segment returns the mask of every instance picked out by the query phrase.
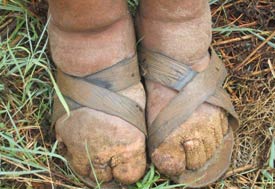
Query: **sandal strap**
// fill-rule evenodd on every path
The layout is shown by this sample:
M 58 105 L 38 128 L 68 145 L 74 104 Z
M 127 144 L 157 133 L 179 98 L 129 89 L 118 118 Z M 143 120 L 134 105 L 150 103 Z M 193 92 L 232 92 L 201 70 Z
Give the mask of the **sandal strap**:
M 133 125 L 147 136 L 145 121 L 145 114 L 143 108 L 139 106 L 136 102 L 118 93 L 118 91 L 125 89 L 140 82 L 140 78 L 137 60 L 137 56 L 136 55 L 131 58 L 124 60 L 114 65 L 94 74 L 84 77 L 77 77 L 69 75 L 59 70 L 57 72 L 57 83 L 67 103 L 71 110 L 82 107 L 86 107 L 106 113 L 110 115 L 116 116 L 128 122 Z M 54 113 L 53 122 L 66 113 L 58 99 L 54 105 Z
M 177 61 L 160 53 L 155 52 L 148 49 L 142 48 L 141 51 L 140 61 L 141 73 L 146 79 L 154 81 L 162 84 L 163 85 L 176 90 L 179 91 L 190 81 L 197 75 L 197 72 L 193 70 L 187 65 L 183 63 Z
M 237 114 L 235 112 L 229 97 L 222 87 L 222 85 L 227 73 L 224 66 L 213 50 L 211 54 L 211 61 L 207 69 L 199 73 L 194 71 L 188 65 L 179 62 L 159 53 L 143 49 L 140 54 L 140 59 L 142 62 L 142 68 L 145 78 L 162 84 L 179 92 L 177 96 L 172 99 L 166 107 L 162 109 L 153 122 L 148 127 L 148 145 L 150 154 L 176 129 L 191 116 L 192 113 L 204 102 L 210 103 L 223 109 L 229 113 L 229 124 L 234 130 L 239 126 Z M 172 75 L 176 72 L 176 76 Z M 164 69 L 169 68 L 167 71 Z

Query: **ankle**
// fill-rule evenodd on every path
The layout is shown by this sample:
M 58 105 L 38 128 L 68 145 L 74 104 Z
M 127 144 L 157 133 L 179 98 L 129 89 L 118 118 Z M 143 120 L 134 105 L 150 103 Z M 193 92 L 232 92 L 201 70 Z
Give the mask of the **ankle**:
M 189 20 L 197 18 L 201 16 L 209 9 L 208 1 L 204 0 L 183 0 L 177 1 L 173 0 L 169 1 L 165 0 L 162 1 L 158 0 L 153 0 L 149 1 L 145 0 L 142 0 L 140 4 L 139 14 L 143 17 L 148 19 L 161 21 L 162 22 L 178 22 L 189 21 Z
M 209 47 L 212 39 L 212 29 L 211 24 L 210 15 L 207 11 L 203 16 L 189 21 L 179 23 L 169 22 L 152 21 L 152 20 L 138 16 L 137 19 L 138 36 L 142 41 L 142 45 L 146 48 L 150 49 L 154 51 L 162 53 L 180 62 L 182 62 L 188 65 L 192 65 L 199 61 L 207 56 Z
M 125 0 L 116 0 L 115 2 L 111 0 L 100 0 L 102 1 L 94 0 L 65 0 L 67 1 L 61 0 L 49 0 L 49 12 L 52 18 L 53 23 L 57 26 L 62 30 L 72 32 L 77 32 L 98 30 L 109 26 L 121 19 L 129 14 L 127 8 L 127 4 Z
M 94 31 L 82 32 L 69 32 L 62 30 L 53 23 L 50 23 L 49 27 L 50 47 L 53 59 L 58 68 L 59 68 L 64 72 L 76 76 L 86 76 L 111 66 L 124 59 L 133 56 L 135 53 L 135 39 L 132 21 L 129 15 L 100 31 L 92 32 Z
M 207 54 L 200 59 L 195 61 L 194 62 L 191 66 L 191 67 L 194 71 L 201 72 L 205 70 L 208 66 L 210 62 L 210 56 L 208 52 L 207 53 Z

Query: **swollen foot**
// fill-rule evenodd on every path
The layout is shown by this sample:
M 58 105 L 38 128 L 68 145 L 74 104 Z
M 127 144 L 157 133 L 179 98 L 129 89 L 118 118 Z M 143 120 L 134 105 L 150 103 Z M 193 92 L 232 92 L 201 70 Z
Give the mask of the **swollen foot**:
M 116 2 L 105 0 L 99 3 L 95 0 L 87 0 L 80 2 L 76 0 L 71 0 L 66 2 L 59 0 L 51 0 L 50 5 L 50 12 L 52 19 L 49 28 L 49 33 L 52 57 L 62 76 L 58 75 L 59 86 L 71 109 L 69 118 L 56 100 L 54 114 L 58 115 L 63 112 L 56 120 L 55 125 L 57 139 L 65 145 L 65 155 L 71 167 L 78 177 L 89 185 L 95 187 L 97 183 L 107 183 L 100 186 L 107 188 L 114 188 L 118 186 L 113 180 L 125 184 L 130 184 L 135 182 L 143 176 L 146 167 L 145 144 L 145 137 L 144 130 L 139 126 L 144 125 L 143 113 L 145 106 L 145 95 L 143 87 L 136 74 L 128 75 L 119 72 L 124 66 L 128 66 L 132 69 L 137 68 L 137 61 L 127 61 L 135 58 L 135 40 L 132 21 L 127 11 L 127 5 L 124 0 L 120 0 Z M 117 108 L 111 107 L 110 104 L 115 103 L 111 96 L 119 99 L 122 104 L 116 104 Z M 133 112 L 139 113 L 140 125 L 135 121 L 135 116 Z M 129 108 L 128 104 L 134 106 L 134 111 L 125 111 L 124 107 Z M 132 73 L 138 73 L 137 69 Z
M 197 111 L 193 113 L 191 117 L 179 128 L 166 139 L 166 141 L 157 148 L 152 155 L 152 158 L 158 168 L 163 172 L 170 176 L 176 176 L 182 173 L 186 169 L 191 170 L 195 170 L 202 167 L 206 162 L 208 160 L 212 157 L 216 150 L 222 142 L 223 137 L 227 132 L 227 128 L 223 130 L 221 125 L 225 124 L 222 126 L 227 127 L 227 125 L 225 121 L 227 121 L 223 113 L 218 108 L 203 104 Z
M 229 166 L 233 142 L 226 111 L 231 110 L 231 104 L 227 107 L 223 106 L 229 99 L 224 95 L 222 100 L 217 100 L 215 103 L 212 95 L 217 96 L 215 91 L 222 91 L 221 84 L 224 78 L 223 68 L 213 67 L 222 64 L 210 55 L 208 50 L 211 42 L 211 22 L 209 5 L 206 0 L 202 0 L 190 1 L 186 0 L 180 1 L 161 1 L 157 0 L 147 1 L 142 1 L 137 19 L 137 24 L 139 36 L 142 40 L 141 55 L 140 60 L 144 66 L 144 75 L 146 79 L 147 99 L 147 108 L 149 144 L 150 155 L 154 163 L 160 172 L 177 182 L 188 184 L 193 187 L 200 187 L 208 184 L 218 179 Z M 221 75 L 215 81 L 215 74 Z M 206 86 L 213 89 L 210 93 Z M 205 80 L 209 77 L 209 82 Z M 209 75 L 205 77 L 201 75 Z
M 64 143 L 66 147 L 66 152 L 65 156 L 68 160 L 73 170 L 87 181 L 89 180 L 96 182 L 96 177 L 99 182 L 111 182 L 113 179 L 124 184 L 130 184 L 135 182 L 143 176 L 146 165 L 145 152 L 144 150 L 145 142 L 144 134 L 127 122 L 119 118 L 94 110 L 87 108 L 81 108 L 71 112 L 69 119 L 64 114 L 56 123 L 56 133 L 58 141 Z M 135 88 L 139 88 L 141 86 L 135 86 Z

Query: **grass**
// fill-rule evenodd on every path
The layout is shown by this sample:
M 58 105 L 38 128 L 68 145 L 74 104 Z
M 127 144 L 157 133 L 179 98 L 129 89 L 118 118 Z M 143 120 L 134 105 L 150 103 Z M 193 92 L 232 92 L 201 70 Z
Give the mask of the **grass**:
M 83 184 L 75 177 L 67 166 L 67 161 L 58 153 L 58 144 L 50 127 L 52 98 L 55 91 L 62 101 L 61 96 L 53 76 L 54 67 L 49 56 L 47 45 L 48 41 L 46 29 L 47 22 L 46 15 L 46 8 L 39 2 L 23 0 L 14 0 L 6 1 L 0 0 L 0 94 L 0 188 L 6 189 L 15 188 L 84 188 Z M 228 91 L 240 116 L 242 125 L 235 136 L 235 148 L 232 160 L 232 166 L 221 180 L 206 188 L 227 188 L 231 187 L 248 188 L 274 188 L 275 141 L 274 137 L 275 119 L 275 77 L 271 74 L 275 66 L 275 39 L 273 35 L 274 27 L 270 21 L 275 19 L 270 10 L 275 7 L 272 3 L 260 1 L 231 1 L 211 0 L 214 27 L 213 32 L 213 46 L 224 61 L 229 71 L 229 76 L 224 86 Z M 130 188 L 135 189 L 167 189 L 177 187 L 157 173 L 154 167 L 150 166 L 145 176 Z M 128 5 L 134 11 L 139 1 L 131 0 Z

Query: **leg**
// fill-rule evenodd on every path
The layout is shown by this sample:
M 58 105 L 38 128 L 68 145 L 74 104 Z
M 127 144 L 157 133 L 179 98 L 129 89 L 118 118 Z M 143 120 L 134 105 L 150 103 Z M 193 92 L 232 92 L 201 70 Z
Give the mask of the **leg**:
M 169 1 L 163 0 L 142 0 L 137 18 L 137 25 L 139 37 L 143 39 L 141 43 L 144 48 L 163 54 L 177 61 L 188 65 L 194 70 L 198 72 L 202 72 L 208 67 L 210 60 L 208 49 L 211 41 L 211 17 L 209 5 L 207 0 L 196 0 L 192 1 L 186 0 L 173 0 Z M 228 122 L 224 111 L 217 107 L 204 102 L 194 111 L 190 117 L 175 130 L 150 154 L 153 162 L 161 173 L 165 174 L 170 177 L 180 176 L 185 170 L 196 170 L 204 166 L 209 159 L 215 154 L 216 150 L 223 141 L 223 136 L 227 134 L 228 130 Z M 146 80 L 147 96 L 147 107 L 148 125 L 151 125 L 157 116 L 178 93 L 178 92 L 154 81 Z
M 135 40 L 132 21 L 127 9 L 127 3 L 123 0 L 119 0 L 115 2 L 111 0 L 84 0 L 80 1 L 74 0 L 49 0 L 50 7 L 49 12 L 51 19 L 49 27 L 50 46 L 53 59 L 57 67 L 63 72 L 70 75 L 78 77 L 82 77 L 90 75 L 114 65 L 123 60 L 134 56 L 136 52 L 135 45 Z M 76 173 L 82 177 L 88 178 L 91 182 L 95 180 L 88 157 L 90 156 L 99 182 L 108 182 L 114 179 L 124 184 L 135 183 L 144 173 L 146 164 L 145 151 L 145 138 L 144 134 L 128 122 L 118 117 L 99 111 L 85 107 L 81 107 L 72 111 L 69 118 L 65 115 L 61 116 L 55 123 L 56 133 L 57 139 L 66 146 L 66 157 Z M 145 104 L 145 97 L 142 85 L 139 83 L 132 86 L 116 92 L 136 102 L 140 107 L 144 108 Z M 61 87 L 62 83 L 58 83 Z

